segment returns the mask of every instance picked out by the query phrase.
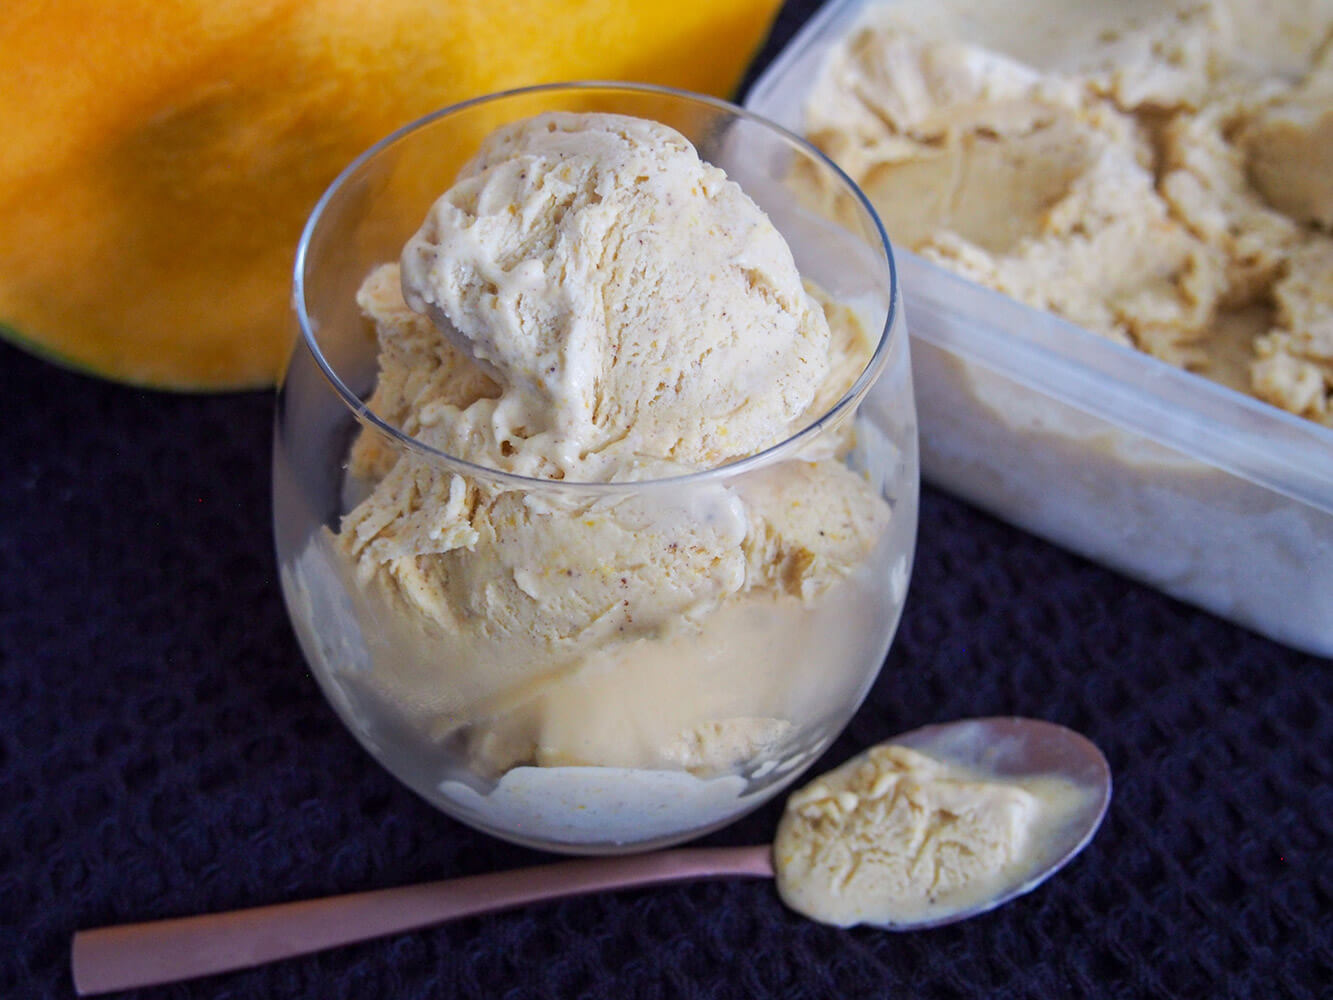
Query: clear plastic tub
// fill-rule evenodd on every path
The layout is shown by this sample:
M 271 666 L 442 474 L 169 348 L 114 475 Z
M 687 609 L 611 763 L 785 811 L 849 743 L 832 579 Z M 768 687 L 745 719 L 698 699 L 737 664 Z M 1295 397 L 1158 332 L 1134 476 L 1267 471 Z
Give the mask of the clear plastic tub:
M 908 323 L 919 417 L 923 478 L 1020 527 L 1231 621 L 1308 652 L 1333 657 L 1333 432 L 983 288 L 900 248 L 895 248 Z M 744 104 L 751 110 L 802 133 L 804 103 L 829 48 L 860 21 L 866 0 L 833 0 L 812 19 L 752 87 Z

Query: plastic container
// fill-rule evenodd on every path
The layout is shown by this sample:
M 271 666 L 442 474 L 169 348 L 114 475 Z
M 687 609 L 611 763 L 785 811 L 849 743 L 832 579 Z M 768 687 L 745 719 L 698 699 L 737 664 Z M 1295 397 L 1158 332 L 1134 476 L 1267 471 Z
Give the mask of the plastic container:
M 895 249 L 911 338 L 924 479 L 1020 527 L 1179 598 L 1298 649 L 1333 657 L 1333 432 L 970 282 L 899 247 Z M 813 17 L 750 89 L 745 106 L 801 134 L 806 97 L 829 49 L 860 21 L 865 0 L 834 0 Z

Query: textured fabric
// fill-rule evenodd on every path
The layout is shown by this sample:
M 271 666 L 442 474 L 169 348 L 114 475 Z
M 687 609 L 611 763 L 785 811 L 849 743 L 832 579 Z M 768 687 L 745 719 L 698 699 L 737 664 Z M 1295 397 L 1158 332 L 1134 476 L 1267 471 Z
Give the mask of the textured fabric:
M 784 910 L 768 882 L 729 881 L 635 891 L 525 908 L 249 971 L 138 993 L 142 997 L 208 998 L 645 997 L 1309 998 L 1333 996 L 1333 664 L 1289 650 L 1148 590 L 926 489 L 915 572 L 900 634 L 867 703 L 819 767 L 835 765 L 864 745 L 925 722 L 1007 712 L 1048 718 L 1082 730 L 1106 750 L 1118 784 L 1108 820 L 1088 850 L 1039 891 L 978 920 L 913 935 L 820 927 Z M 0 422 L 0 998 L 71 997 L 68 943 L 74 929 L 359 890 L 535 863 L 547 857 L 476 833 L 431 809 L 385 774 L 339 725 L 302 662 L 278 592 L 269 518 L 270 395 L 168 396 L 112 386 L 55 368 L 6 346 L 0 352 L 6 415 Z M 738 845 L 770 837 L 781 805 L 775 802 L 705 841 Z M 809 4 L 786 7 L 763 57 L 769 58 L 808 14 Z

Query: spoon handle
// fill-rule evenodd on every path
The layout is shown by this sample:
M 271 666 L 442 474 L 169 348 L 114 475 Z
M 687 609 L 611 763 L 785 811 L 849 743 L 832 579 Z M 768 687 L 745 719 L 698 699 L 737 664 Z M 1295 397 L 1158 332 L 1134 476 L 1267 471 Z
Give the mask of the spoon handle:
M 609 890 L 688 880 L 733 876 L 772 877 L 769 844 L 743 847 L 682 849 L 635 855 L 581 859 L 428 883 L 220 913 L 77 931 L 72 938 L 72 966 L 75 989 L 82 996 L 172 982 L 238 969 L 529 903 Z

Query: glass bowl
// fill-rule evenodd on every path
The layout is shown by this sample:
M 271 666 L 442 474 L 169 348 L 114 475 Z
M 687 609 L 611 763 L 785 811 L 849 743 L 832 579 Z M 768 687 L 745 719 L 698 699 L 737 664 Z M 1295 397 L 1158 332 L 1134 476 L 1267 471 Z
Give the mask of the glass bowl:
M 381 765 L 445 813 L 486 832 L 529 846 L 568 853 L 606 853 L 662 847 L 720 827 L 786 788 L 840 733 L 881 668 L 900 616 L 915 548 L 918 494 L 917 435 L 906 335 L 891 251 L 876 217 L 856 188 L 819 151 L 775 125 L 722 101 L 656 87 L 589 83 L 535 87 L 494 95 L 442 110 L 391 135 L 354 161 L 325 193 L 310 217 L 298 249 L 293 297 L 300 335 L 278 392 L 273 466 L 275 534 L 284 597 L 305 658 L 341 720 Z M 862 326 L 867 361 L 829 412 L 778 445 L 720 468 L 639 482 L 586 483 L 523 478 L 432 450 L 369 410 L 378 371 L 376 329 L 356 305 L 357 288 L 376 266 L 398 259 L 402 247 L 484 137 L 500 124 L 552 110 L 614 112 L 664 122 L 682 133 L 762 207 L 788 242 L 800 273 Z M 408 459 L 432 482 L 473 491 L 520 536 L 518 564 L 493 534 L 409 562 L 434 576 L 398 577 L 394 565 L 358 563 L 344 518 L 377 484 L 348 470 L 353 445 L 375 452 L 380 471 Z M 819 198 L 802 196 L 808 184 L 820 185 Z

